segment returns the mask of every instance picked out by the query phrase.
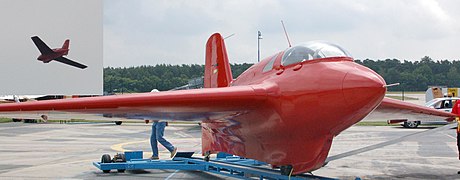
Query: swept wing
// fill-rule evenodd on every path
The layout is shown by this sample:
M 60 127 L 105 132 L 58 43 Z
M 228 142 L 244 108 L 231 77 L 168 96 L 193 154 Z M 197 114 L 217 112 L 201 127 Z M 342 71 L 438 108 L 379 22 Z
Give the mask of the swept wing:
M 59 57 L 54 59 L 55 60 L 62 63 L 76 67 L 83 69 L 87 68 L 87 66 L 71 60 L 67 58 L 63 57 Z
M 375 119 L 384 120 L 397 119 L 420 120 L 441 120 L 452 121 L 456 115 L 451 113 L 423 106 L 418 105 L 411 103 L 385 97 L 382 101 L 380 105 L 370 114 L 365 119 Z
M 31 38 L 41 53 L 42 54 L 46 54 L 44 55 L 54 53 L 54 51 L 48 46 L 37 36 L 35 36 L 31 37 Z

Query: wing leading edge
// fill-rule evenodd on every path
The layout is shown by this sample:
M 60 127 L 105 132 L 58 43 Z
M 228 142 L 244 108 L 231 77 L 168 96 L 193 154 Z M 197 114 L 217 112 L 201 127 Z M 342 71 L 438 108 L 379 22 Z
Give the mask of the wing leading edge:
M 43 55 L 54 53 L 54 51 L 48 46 L 37 36 L 35 36 L 31 37 L 31 38 L 41 53 L 41 54 L 45 54 Z
M 215 115 L 220 117 L 232 114 L 242 113 L 261 106 L 271 92 L 271 86 L 242 86 L 232 87 L 174 91 L 168 91 L 156 93 L 143 93 L 137 94 L 96 97 L 30 102 L 3 104 L 0 105 L 0 114 L 5 117 L 16 114 L 31 114 L 35 113 L 38 115 L 47 113 L 52 114 L 63 112 L 93 114 L 104 114 L 105 116 L 130 118 L 139 119 L 153 119 L 178 120 L 201 121 L 212 119 Z
M 87 68 L 87 66 L 71 60 L 67 58 L 63 57 L 59 57 L 54 59 L 55 60 L 62 63 L 76 67 L 83 69 Z
M 406 119 L 415 121 L 416 120 L 443 120 L 450 121 L 454 120 L 455 114 L 439 110 L 402 101 L 385 97 L 382 101 L 380 105 L 370 114 L 365 119 L 383 119 L 387 120 L 394 119 Z

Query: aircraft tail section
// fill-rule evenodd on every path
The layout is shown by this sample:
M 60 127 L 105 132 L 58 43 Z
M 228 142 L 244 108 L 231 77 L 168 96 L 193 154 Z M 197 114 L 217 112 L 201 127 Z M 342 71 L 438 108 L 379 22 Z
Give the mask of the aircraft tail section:
M 70 41 L 69 39 L 66 39 L 62 47 L 62 49 L 69 49 L 69 45 Z
M 206 46 L 206 59 L 205 63 L 204 86 L 205 88 L 228 87 L 233 79 L 231 70 L 228 58 L 224 41 L 223 37 L 218 33 L 214 33 L 208 40 Z

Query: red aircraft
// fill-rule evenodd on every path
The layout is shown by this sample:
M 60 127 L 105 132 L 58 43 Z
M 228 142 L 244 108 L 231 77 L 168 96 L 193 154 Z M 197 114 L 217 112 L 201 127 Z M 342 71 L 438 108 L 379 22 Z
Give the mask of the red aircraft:
M 31 38 L 41 53 L 41 55 L 36 59 L 41 61 L 44 63 L 48 63 L 53 60 L 69 65 L 83 69 L 87 68 L 87 66 L 71 60 L 67 58 L 63 57 L 63 56 L 68 54 L 69 48 L 69 44 L 70 40 L 66 39 L 62 47 L 63 48 L 58 48 L 52 49 L 47 46 L 38 36 L 33 36 Z
M 233 79 L 223 38 L 217 32 L 208 39 L 206 46 L 205 81 L 203 89 L 171 91 L 112 96 L 29 102 L 6 104 L 0 104 L 0 113 L 31 113 L 42 114 L 46 112 L 53 112 L 47 116 L 52 119 L 52 113 L 67 112 L 102 114 L 109 114 L 114 117 L 125 117 L 129 118 L 198 121 L 202 121 L 202 154 L 224 152 L 265 162 L 288 170 L 295 174 L 310 172 L 323 166 L 328 155 L 334 136 L 361 120 L 373 111 L 383 113 L 388 118 L 400 118 L 399 114 L 406 118 L 429 116 L 451 120 L 454 114 L 395 100 L 384 98 L 387 85 L 382 77 L 370 69 L 354 62 L 348 52 L 336 45 L 323 42 L 311 42 L 292 47 L 271 56 L 252 66 L 237 78 Z

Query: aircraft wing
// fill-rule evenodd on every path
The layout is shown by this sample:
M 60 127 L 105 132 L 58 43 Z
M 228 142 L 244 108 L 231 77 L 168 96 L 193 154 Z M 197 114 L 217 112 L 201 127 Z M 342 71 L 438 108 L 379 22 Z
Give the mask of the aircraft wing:
M 37 36 L 35 36 L 31 37 L 31 38 L 41 53 L 42 54 L 50 54 L 55 52 L 48 46 Z
M 209 88 L 190 90 L 168 91 L 153 93 L 144 93 L 124 95 L 105 96 L 55 100 L 50 100 L 4 104 L 0 104 L 0 113 L 2 117 L 19 118 L 15 115 L 27 114 L 34 115 L 38 118 L 43 114 L 48 115 L 51 120 L 53 115 L 64 113 L 73 113 L 96 114 L 103 115 L 107 117 L 139 119 L 156 119 L 169 120 L 200 121 L 218 119 L 225 117 L 235 116 L 263 106 L 263 102 L 267 100 L 267 96 L 271 91 L 265 87 L 259 85 L 257 86 L 240 86 L 220 88 Z M 81 117 L 71 117 L 76 119 Z
M 441 120 L 452 121 L 456 115 L 452 113 L 439 110 L 423 106 L 418 105 L 411 103 L 385 97 L 382 101 L 380 105 L 370 114 L 365 118 L 368 119 L 389 120 L 400 119 L 406 119 L 411 121 L 430 120 Z
M 71 60 L 67 58 L 63 57 L 59 57 L 54 59 L 55 60 L 62 63 L 76 67 L 83 69 L 87 68 L 87 66 Z

